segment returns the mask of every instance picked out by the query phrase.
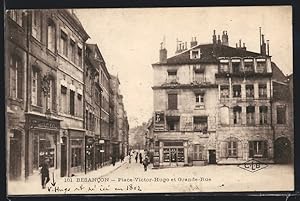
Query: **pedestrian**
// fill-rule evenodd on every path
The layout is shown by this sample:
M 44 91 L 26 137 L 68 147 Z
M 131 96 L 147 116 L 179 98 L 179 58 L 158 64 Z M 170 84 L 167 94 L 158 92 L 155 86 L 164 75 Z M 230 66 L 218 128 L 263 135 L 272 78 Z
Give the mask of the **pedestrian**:
M 139 154 L 140 163 L 141 163 L 142 165 L 143 161 L 142 153 Z
M 149 163 L 149 160 L 147 156 L 146 156 L 144 160 L 143 161 L 144 171 L 147 171 L 147 167 Z
M 115 166 L 116 158 L 114 154 L 112 157 L 112 162 L 113 166 Z
M 130 153 L 129 158 L 129 163 L 131 163 L 131 159 L 132 155 Z
M 137 164 L 138 158 L 138 152 L 135 157 L 136 162 Z
M 45 159 L 41 167 L 40 174 L 41 172 L 41 180 L 42 188 L 45 189 L 46 185 L 50 180 L 49 173 L 49 160 L 47 159 Z

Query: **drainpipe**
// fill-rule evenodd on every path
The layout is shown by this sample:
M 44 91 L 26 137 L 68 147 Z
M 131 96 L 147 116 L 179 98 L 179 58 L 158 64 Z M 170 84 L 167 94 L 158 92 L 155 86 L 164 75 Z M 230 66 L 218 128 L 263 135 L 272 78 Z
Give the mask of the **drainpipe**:
M 272 87 L 273 89 L 272 82 L 272 76 L 270 79 L 270 109 L 271 107 L 270 112 L 271 113 L 270 116 L 271 114 L 270 120 L 272 133 L 273 141 L 273 161 L 275 157 L 275 130 L 273 122 L 273 102 Z

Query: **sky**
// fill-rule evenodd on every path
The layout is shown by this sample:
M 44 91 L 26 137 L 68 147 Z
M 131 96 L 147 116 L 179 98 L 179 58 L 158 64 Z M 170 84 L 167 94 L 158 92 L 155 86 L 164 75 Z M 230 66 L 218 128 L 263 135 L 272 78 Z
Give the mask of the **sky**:
M 165 39 L 168 57 L 174 56 L 176 48 L 176 40 L 185 41 L 189 44 L 192 37 L 196 37 L 198 43 L 211 43 L 213 30 L 216 30 L 216 34 L 222 35 L 223 30 L 227 31 L 229 38 L 229 45 L 235 47 L 235 44 L 241 39 L 249 51 L 259 52 L 259 26 L 266 39 L 270 41 L 270 53 L 273 62 L 277 64 L 284 74 L 289 74 L 293 72 L 292 55 L 292 9 L 288 6 L 273 6 L 253 7 L 225 7 L 161 8 L 122 8 L 114 9 L 110 8 L 94 9 L 76 9 L 75 12 L 87 32 L 91 38 L 86 42 L 91 43 L 97 43 L 100 50 L 105 60 L 107 68 L 110 73 L 118 76 L 121 84 L 120 89 L 124 97 L 124 105 L 128 115 L 129 123 L 131 128 L 146 122 L 151 118 L 153 111 L 153 95 L 152 91 L 153 75 L 151 64 L 158 62 L 160 43 Z

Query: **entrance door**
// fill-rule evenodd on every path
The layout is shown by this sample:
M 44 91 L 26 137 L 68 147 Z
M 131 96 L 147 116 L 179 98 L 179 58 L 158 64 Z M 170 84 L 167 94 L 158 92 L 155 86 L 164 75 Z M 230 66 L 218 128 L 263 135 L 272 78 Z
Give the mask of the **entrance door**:
M 209 164 L 216 164 L 216 151 L 214 150 L 209 150 Z
M 16 130 L 15 130 L 13 134 L 14 136 L 10 138 L 10 156 L 9 161 L 10 159 L 9 176 L 10 176 L 9 178 L 13 180 L 15 179 L 19 179 L 21 175 L 21 132 Z
M 61 177 L 62 177 L 66 176 L 67 172 L 67 152 L 66 137 L 64 137 L 62 138 L 61 151 Z
M 290 141 L 286 138 L 284 137 L 280 137 L 282 138 L 278 138 L 275 142 L 275 151 L 274 156 L 276 164 L 277 163 L 283 164 L 290 163 L 292 158 L 291 155 L 291 145 Z

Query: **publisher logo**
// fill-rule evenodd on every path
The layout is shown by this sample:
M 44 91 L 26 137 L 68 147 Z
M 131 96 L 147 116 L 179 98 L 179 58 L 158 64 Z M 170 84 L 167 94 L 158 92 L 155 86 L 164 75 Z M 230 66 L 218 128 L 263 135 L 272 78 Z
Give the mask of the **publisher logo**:
M 268 165 L 257 160 L 251 159 L 246 162 L 237 166 L 240 168 L 246 170 L 253 173 L 263 169 L 267 167 L 268 167 Z

